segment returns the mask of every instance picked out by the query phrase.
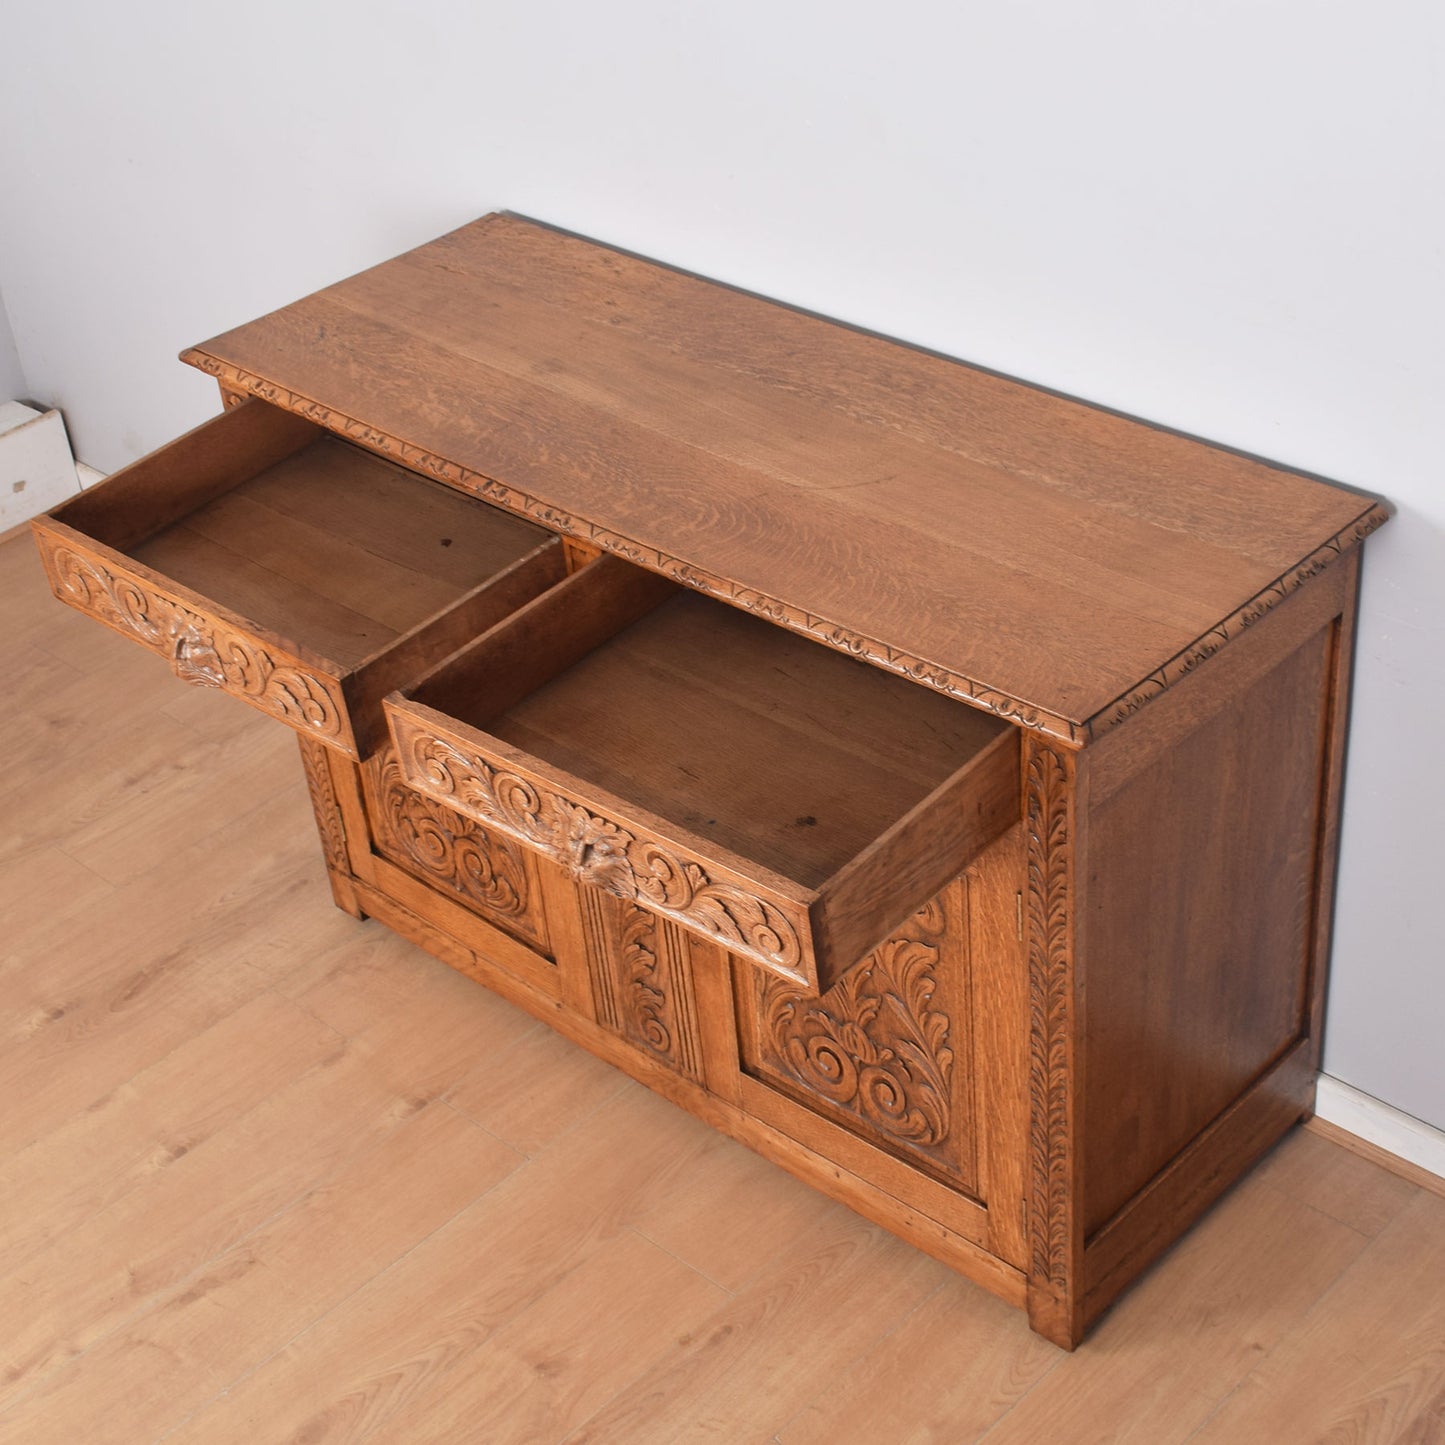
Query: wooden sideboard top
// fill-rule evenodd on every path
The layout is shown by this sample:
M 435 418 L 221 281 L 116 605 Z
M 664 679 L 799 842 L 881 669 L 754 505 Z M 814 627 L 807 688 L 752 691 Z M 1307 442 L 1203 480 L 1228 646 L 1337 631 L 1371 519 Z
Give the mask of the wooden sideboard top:
M 1084 743 L 1147 702 L 1388 517 L 1381 501 L 720 285 L 514 216 L 487 217 L 183 353 L 232 389 L 257 395 L 559 530 L 585 539 L 778 622 L 1074 743 Z

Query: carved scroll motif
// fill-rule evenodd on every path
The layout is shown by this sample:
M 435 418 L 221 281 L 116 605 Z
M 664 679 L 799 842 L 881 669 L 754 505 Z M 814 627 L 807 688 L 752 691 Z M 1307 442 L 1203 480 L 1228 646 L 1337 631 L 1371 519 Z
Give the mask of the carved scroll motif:
M 934 901 L 912 920 L 906 931 L 920 936 L 898 936 L 883 945 L 820 998 L 771 978 L 759 979 L 759 1016 L 766 1062 L 802 1087 L 900 1143 L 930 1149 L 946 1144 L 953 1130 L 954 1051 L 950 1041 L 951 1020 L 936 998 L 939 990 L 939 948 L 934 941 L 944 930 L 943 912 Z
M 1051 746 L 1036 741 L 1030 748 L 1027 772 L 1029 975 L 1030 1028 L 1032 1276 L 1063 1288 L 1070 1277 L 1070 1176 L 1073 1157 L 1070 1129 L 1069 1065 L 1072 995 L 1069 913 L 1072 840 L 1069 823 L 1070 764 Z
M 511 923 L 541 943 L 532 914 L 531 891 L 525 858 L 512 842 L 484 832 L 465 818 L 406 785 L 395 753 L 389 747 L 366 764 L 376 802 L 373 820 L 378 850 L 469 902 Z
M 734 884 L 712 879 L 698 862 L 681 856 L 653 838 L 641 837 L 565 797 L 543 789 L 518 774 L 496 767 L 422 731 L 405 738 L 410 773 L 433 795 L 456 799 L 458 806 L 556 858 L 580 881 L 620 898 L 637 901 L 714 937 L 731 949 L 792 971 L 801 965 L 802 948 L 794 925 L 775 905 Z
M 64 600 L 127 633 L 170 660 L 173 671 L 185 681 L 219 689 L 246 700 L 308 734 L 324 738 L 342 739 L 345 729 L 344 707 L 332 684 L 272 655 L 249 637 L 219 621 L 191 611 L 126 576 L 118 576 L 92 560 L 61 546 L 50 552 L 56 592 Z

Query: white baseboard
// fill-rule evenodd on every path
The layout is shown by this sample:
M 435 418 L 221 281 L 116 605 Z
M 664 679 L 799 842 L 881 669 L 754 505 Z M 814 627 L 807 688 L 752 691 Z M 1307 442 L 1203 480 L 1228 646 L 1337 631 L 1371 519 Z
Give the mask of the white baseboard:
M 1445 1179 L 1445 1133 L 1329 1075 L 1321 1074 L 1318 1079 L 1316 1116 L 1415 1166 Z

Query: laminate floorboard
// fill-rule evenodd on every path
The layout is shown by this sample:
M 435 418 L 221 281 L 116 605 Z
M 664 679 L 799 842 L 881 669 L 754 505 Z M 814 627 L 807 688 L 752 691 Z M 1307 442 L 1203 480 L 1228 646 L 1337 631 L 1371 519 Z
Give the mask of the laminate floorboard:
M 1073 1356 L 1031 1336 L 1023 1316 L 622 1077 L 374 923 L 358 923 L 332 906 L 291 733 L 230 699 L 181 686 L 157 660 L 49 600 L 28 536 L 0 542 L 2 727 L 15 742 L 0 772 L 0 1434 L 3 1445 L 264 1445 L 285 1441 L 460 1445 L 678 1445 L 970 1445 L 1173 1445 L 1441 1445 L 1445 1429 L 1445 1200 L 1308 1130 L 1295 1132 L 1127 1294 Z

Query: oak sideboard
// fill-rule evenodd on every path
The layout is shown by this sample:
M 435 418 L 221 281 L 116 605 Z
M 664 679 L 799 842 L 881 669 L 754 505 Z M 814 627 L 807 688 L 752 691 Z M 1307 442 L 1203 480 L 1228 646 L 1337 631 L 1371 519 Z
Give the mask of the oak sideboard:
M 1020 1307 L 1041 1334 L 1069 1348 L 1130 1281 L 1314 1104 L 1361 541 L 1389 515 L 1383 502 L 509 215 L 492 215 L 182 354 L 220 382 L 221 415 L 38 520 L 35 532 L 56 595 L 165 658 L 184 680 L 224 690 L 295 729 L 336 903 L 394 929 L 664 1095 Z

